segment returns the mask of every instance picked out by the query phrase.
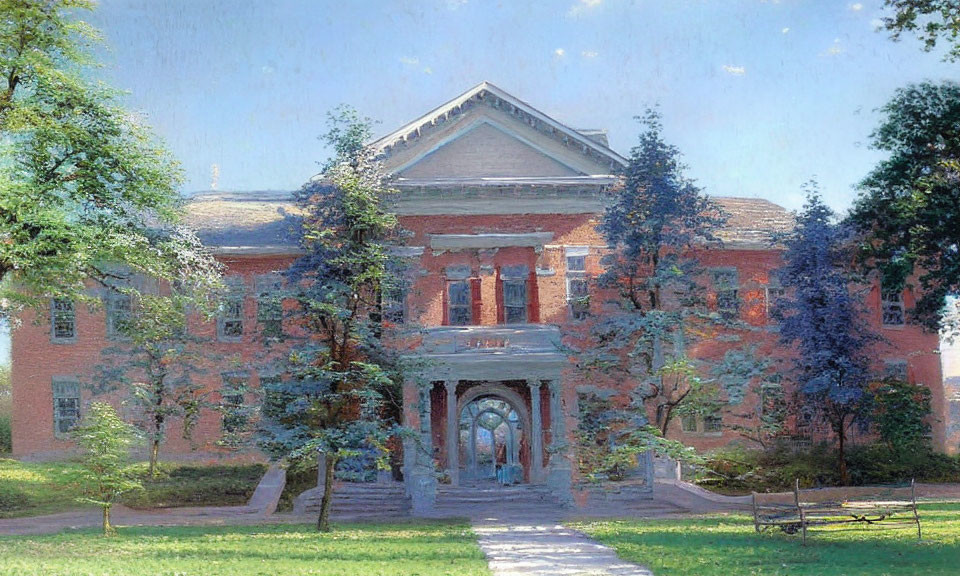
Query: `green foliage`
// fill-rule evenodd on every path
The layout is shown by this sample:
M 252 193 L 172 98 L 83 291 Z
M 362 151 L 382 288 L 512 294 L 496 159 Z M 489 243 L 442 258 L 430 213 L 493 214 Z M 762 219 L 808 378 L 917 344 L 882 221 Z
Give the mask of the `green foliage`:
M 371 452 L 378 466 L 387 467 L 387 440 L 398 425 L 397 414 L 384 399 L 399 397 L 400 370 L 394 353 L 382 344 L 383 326 L 382 295 L 397 284 L 389 252 L 391 245 L 401 244 L 397 219 L 386 207 L 386 200 L 394 191 L 385 185 L 385 177 L 378 162 L 361 142 L 370 132 L 369 121 L 343 106 L 329 116 L 329 131 L 325 137 L 335 150 L 335 156 L 328 162 L 322 178 L 311 180 L 297 195 L 307 214 L 303 221 L 301 245 L 305 253 L 288 270 L 295 316 L 307 333 L 305 343 L 291 352 L 285 367 L 291 378 L 265 387 L 261 446 L 273 455 L 297 460 L 315 458 L 318 450 L 326 455 L 330 477 L 322 503 L 318 528 L 329 530 L 329 505 L 336 462 Z
M 114 576 L 173 575 L 238 576 L 293 575 L 353 576 L 489 576 L 487 561 L 477 544 L 475 535 L 468 524 L 461 522 L 419 522 L 410 523 L 345 525 L 335 534 L 320 534 L 303 525 L 216 526 L 202 527 L 131 527 L 124 530 L 125 538 L 104 540 L 87 531 L 72 531 L 50 536 L 0 537 L 0 576 L 54 575 L 69 576 L 109 575 Z
M 929 388 L 894 379 L 888 379 L 874 385 L 872 394 L 873 400 L 873 424 L 882 441 L 886 443 L 891 450 L 902 453 L 914 451 L 930 451 L 930 436 L 931 428 L 928 422 L 931 415 L 931 392 Z
M 910 320 L 921 324 L 932 331 L 942 330 L 954 334 L 960 333 L 960 315 L 947 313 L 945 302 L 949 296 L 960 294 L 960 254 L 955 248 L 960 242 L 960 146 L 960 84 L 948 81 L 940 83 L 923 82 L 902 87 L 881 110 L 884 118 L 871 137 L 874 148 L 888 154 L 860 184 L 860 193 L 849 218 L 863 236 L 861 244 L 861 259 L 866 266 L 881 270 L 884 290 L 912 288 L 917 298 L 915 309 L 908 311 Z M 919 286 L 906 286 L 914 270 L 919 274 Z
M 91 301 L 84 285 L 88 278 L 107 283 L 114 276 L 106 263 L 122 264 L 144 276 L 182 282 L 183 287 L 203 293 L 215 287 L 220 268 L 193 233 L 179 225 L 180 196 L 177 191 L 181 170 L 139 118 L 117 106 L 117 93 L 87 78 L 96 64 L 93 57 L 100 35 L 77 16 L 95 5 L 89 0 L 0 0 L 0 294 L 14 310 L 24 305 L 45 306 L 51 296 Z
M 919 509 L 923 530 L 923 542 L 917 542 L 916 533 L 910 530 L 838 529 L 817 530 L 806 546 L 800 546 L 799 535 L 789 535 L 778 531 L 756 534 L 750 514 L 732 514 L 653 520 L 603 521 L 577 524 L 573 526 L 615 549 L 620 558 L 645 565 L 655 574 L 711 576 L 757 575 L 773 576 L 949 576 L 956 574 L 960 548 L 960 503 L 932 504 L 922 503 Z
M 728 405 L 733 406 L 740 406 L 747 393 L 753 393 L 757 400 L 755 409 L 736 415 L 746 420 L 748 424 L 736 424 L 731 427 L 736 430 L 745 438 L 754 442 L 765 448 L 769 446 L 783 434 L 788 410 L 788 405 L 782 383 L 782 375 L 775 370 L 776 366 L 769 358 L 758 355 L 755 346 L 727 350 L 721 361 L 713 366 L 711 375 L 718 383 L 726 395 Z
M 71 436 L 81 450 L 82 465 L 79 477 L 80 485 L 86 496 L 79 501 L 92 503 L 103 509 L 103 533 L 108 535 L 114 532 L 110 522 L 110 509 L 121 495 L 136 489 L 141 489 L 142 485 L 134 479 L 127 466 L 130 450 L 136 440 L 137 434 L 134 428 L 123 421 L 117 414 L 113 407 L 106 403 L 94 402 L 79 425 L 71 431 Z
M 708 338 L 714 328 L 735 324 L 725 315 L 708 309 L 701 280 L 706 273 L 690 255 L 690 250 L 706 240 L 714 240 L 713 229 L 723 221 L 719 210 L 686 175 L 679 150 L 663 140 L 661 118 L 657 111 L 649 109 L 642 119 L 644 127 L 639 144 L 632 149 L 628 166 L 598 229 L 615 250 L 604 259 L 606 269 L 598 284 L 618 295 L 613 305 L 617 312 L 603 315 L 591 328 L 590 348 L 584 351 L 584 366 L 610 376 L 639 382 L 636 394 L 656 413 L 656 425 L 664 435 L 676 410 L 684 404 L 693 409 L 705 409 L 698 402 L 715 400 L 704 393 L 707 389 L 697 375 L 700 371 L 699 362 L 686 356 L 686 348 L 699 338 Z
M 883 19 L 884 28 L 891 33 L 891 39 L 899 40 L 904 32 L 916 35 L 923 42 L 925 51 L 932 51 L 940 41 L 950 44 L 949 51 L 944 54 L 944 60 L 953 61 L 960 59 L 960 8 L 955 0 L 885 0 L 884 7 L 892 9 L 894 14 Z
M 702 464 L 703 460 L 694 449 L 679 442 L 664 438 L 659 429 L 648 424 L 643 403 L 635 402 L 624 408 L 619 408 L 609 399 L 594 393 L 580 394 L 578 402 L 579 414 L 576 436 L 579 467 L 582 474 L 590 480 L 623 480 L 633 470 L 637 468 L 640 458 L 649 453 L 665 456 L 691 464 Z

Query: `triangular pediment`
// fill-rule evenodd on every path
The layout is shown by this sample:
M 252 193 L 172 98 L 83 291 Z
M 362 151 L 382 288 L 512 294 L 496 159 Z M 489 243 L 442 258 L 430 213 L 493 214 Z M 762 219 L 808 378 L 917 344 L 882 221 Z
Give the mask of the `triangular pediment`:
M 514 97 L 487 83 L 483 83 L 392 133 L 371 144 L 383 159 L 386 170 L 396 176 L 410 180 L 497 178 L 547 178 L 595 176 L 612 174 L 625 164 L 624 159 L 599 141 L 559 123 Z
M 564 176 L 584 175 L 584 172 L 544 151 L 541 147 L 504 127 L 485 120 L 476 122 L 434 146 L 426 154 L 414 156 L 413 160 L 395 170 L 397 176 L 412 179 L 458 178 L 484 178 Z

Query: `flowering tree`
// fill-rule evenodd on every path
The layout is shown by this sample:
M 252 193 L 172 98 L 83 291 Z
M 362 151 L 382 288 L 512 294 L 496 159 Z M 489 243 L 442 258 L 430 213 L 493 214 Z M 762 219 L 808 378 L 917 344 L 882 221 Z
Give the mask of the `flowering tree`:
M 814 183 L 808 191 L 807 202 L 798 217 L 796 229 L 786 241 L 785 264 L 778 272 L 780 282 L 786 291 L 786 296 L 778 300 L 774 313 L 780 323 L 780 342 L 795 349 L 793 360 L 793 377 L 799 384 L 804 402 L 829 425 L 835 436 L 838 450 L 838 466 L 843 483 L 848 481 L 845 453 L 845 444 L 848 428 L 853 422 L 866 417 L 865 407 L 869 397 L 869 359 L 864 347 L 875 338 L 865 323 L 858 294 L 850 290 L 853 279 L 844 264 L 849 262 L 847 230 L 834 223 L 834 213 L 823 202 Z

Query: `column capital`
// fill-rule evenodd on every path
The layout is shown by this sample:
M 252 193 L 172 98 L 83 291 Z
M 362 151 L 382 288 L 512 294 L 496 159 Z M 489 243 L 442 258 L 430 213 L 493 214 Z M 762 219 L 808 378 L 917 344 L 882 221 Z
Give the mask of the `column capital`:
M 537 379 L 527 379 L 526 381 L 528 386 L 532 389 L 535 390 L 539 390 L 542 384 L 541 380 Z
M 457 387 L 459 383 L 459 380 L 445 380 L 444 385 L 448 393 L 455 392 Z
M 556 378 L 548 380 L 548 386 L 551 391 L 559 391 L 561 388 L 561 381 L 559 378 Z

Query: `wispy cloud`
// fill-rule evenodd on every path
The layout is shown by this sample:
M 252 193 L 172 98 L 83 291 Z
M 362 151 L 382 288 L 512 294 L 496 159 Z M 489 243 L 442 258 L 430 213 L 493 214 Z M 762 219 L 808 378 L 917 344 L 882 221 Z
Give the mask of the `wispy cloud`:
M 785 35 L 789 33 L 790 32 L 790 28 L 788 27 L 784 27 L 781 32 Z
M 879 18 L 875 18 L 870 21 L 871 28 L 875 31 L 881 30 L 885 27 L 885 23 L 883 19 Z
M 726 72 L 735 76 L 742 76 L 746 74 L 746 69 L 742 66 L 737 66 L 725 65 L 721 68 Z
M 853 11 L 857 12 L 861 11 L 864 7 L 862 3 L 857 2 L 850 5 L 850 9 Z
M 448 9 L 452 10 L 456 10 L 462 6 L 467 4 L 469 0 L 447 0 L 446 3 Z
M 590 50 L 585 50 L 581 52 L 581 54 L 584 58 L 591 59 L 595 58 L 600 54 L 596 51 Z
M 408 65 L 415 65 L 419 64 L 419 59 L 415 57 L 402 57 L 398 60 L 403 64 Z
M 560 57 L 564 57 L 566 53 L 564 49 L 562 48 L 557 48 L 554 52 L 555 56 Z
M 844 49 L 839 38 L 835 38 L 832 45 L 826 50 L 827 54 L 831 56 L 835 56 L 843 53 Z
M 428 66 L 423 68 L 423 73 L 428 75 L 432 75 L 433 72 L 431 67 Z
M 604 0 L 579 0 L 577 3 L 570 7 L 567 13 L 567 17 L 577 17 L 601 5 Z

